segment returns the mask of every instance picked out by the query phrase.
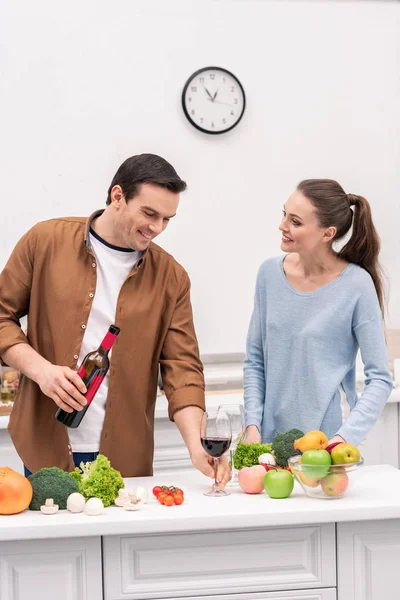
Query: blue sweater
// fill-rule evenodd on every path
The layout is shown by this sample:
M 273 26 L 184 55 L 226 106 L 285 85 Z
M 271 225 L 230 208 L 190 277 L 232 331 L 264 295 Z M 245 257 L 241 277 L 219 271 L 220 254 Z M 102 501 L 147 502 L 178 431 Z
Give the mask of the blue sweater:
M 246 425 L 256 425 L 259 429 L 264 443 L 272 441 L 276 434 L 295 428 L 305 431 L 321 430 L 330 438 L 337 433 L 350 443 L 357 445 L 364 439 L 376 422 L 392 389 L 392 380 L 388 366 L 382 318 L 375 288 L 371 277 L 365 270 L 354 264 L 349 264 L 338 278 L 318 290 L 311 292 L 301 292 L 292 287 L 286 277 L 283 267 L 284 256 L 265 260 L 258 272 L 253 312 L 247 338 L 247 350 L 244 368 L 244 392 Z M 355 383 L 355 360 L 360 347 L 366 379 L 364 391 L 358 400 Z M 351 411 L 347 420 L 343 424 L 339 389 L 342 384 Z

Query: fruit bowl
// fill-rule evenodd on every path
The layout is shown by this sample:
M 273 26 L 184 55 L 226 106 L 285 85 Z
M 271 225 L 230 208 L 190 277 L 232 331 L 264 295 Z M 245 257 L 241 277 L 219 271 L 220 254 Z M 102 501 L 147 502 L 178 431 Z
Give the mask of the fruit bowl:
M 288 463 L 296 479 L 300 484 L 307 496 L 312 498 L 327 499 L 338 499 L 345 495 L 353 481 L 355 475 L 364 462 L 362 456 L 358 462 L 343 464 L 321 465 L 299 464 L 300 456 L 294 456 L 288 459 Z

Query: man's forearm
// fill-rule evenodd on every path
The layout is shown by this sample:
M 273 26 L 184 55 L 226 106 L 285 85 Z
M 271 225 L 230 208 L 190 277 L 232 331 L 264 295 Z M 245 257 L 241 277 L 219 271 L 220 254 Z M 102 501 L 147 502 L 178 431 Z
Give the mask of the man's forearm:
M 45 359 L 28 344 L 24 343 L 20 343 L 12 346 L 4 352 L 1 358 L 7 365 L 16 369 L 34 381 L 37 382 L 40 373 L 44 366 L 51 363 Z
M 197 451 L 201 450 L 200 433 L 203 410 L 196 406 L 188 406 L 190 407 L 183 408 L 174 413 L 174 420 L 188 448 L 190 455 L 191 455 Z

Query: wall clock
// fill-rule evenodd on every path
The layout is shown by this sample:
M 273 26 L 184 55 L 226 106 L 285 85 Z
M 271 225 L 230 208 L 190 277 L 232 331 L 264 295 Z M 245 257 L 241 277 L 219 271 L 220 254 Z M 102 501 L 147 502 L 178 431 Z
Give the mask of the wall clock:
M 182 92 L 182 105 L 185 115 L 191 124 L 199 130 L 208 134 L 221 134 L 231 130 L 240 122 L 244 112 L 246 103 L 245 92 L 239 80 L 228 70 L 218 67 L 205 67 L 192 74 L 187 81 Z

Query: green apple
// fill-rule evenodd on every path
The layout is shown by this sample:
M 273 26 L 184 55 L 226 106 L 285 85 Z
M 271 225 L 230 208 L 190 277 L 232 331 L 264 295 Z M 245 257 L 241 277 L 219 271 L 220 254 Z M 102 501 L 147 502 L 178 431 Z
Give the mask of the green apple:
M 331 458 L 333 464 L 349 464 L 354 463 L 359 461 L 361 457 L 360 452 L 357 447 L 351 444 L 347 443 L 341 443 L 334 447 L 331 452 Z
M 271 469 L 265 474 L 264 481 L 264 489 L 271 498 L 288 498 L 292 492 L 294 485 L 294 479 L 292 473 L 285 469 L 281 469 L 275 470 Z
M 324 493 L 328 496 L 334 497 L 335 496 L 342 496 L 347 489 L 349 482 L 348 476 L 344 467 L 332 467 L 331 471 L 325 478 L 321 480 L 321 487 Z
M 303 453 L 300 460 L 301 470 L 306 477 L 320 479 L 326 476 L 332 463 L 331 455 L 324 449 L 317 449 L 315 450 L 309 450 Z

